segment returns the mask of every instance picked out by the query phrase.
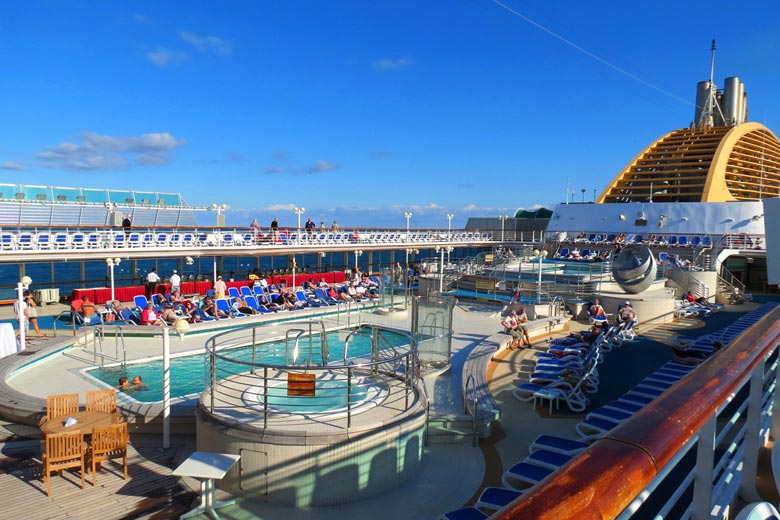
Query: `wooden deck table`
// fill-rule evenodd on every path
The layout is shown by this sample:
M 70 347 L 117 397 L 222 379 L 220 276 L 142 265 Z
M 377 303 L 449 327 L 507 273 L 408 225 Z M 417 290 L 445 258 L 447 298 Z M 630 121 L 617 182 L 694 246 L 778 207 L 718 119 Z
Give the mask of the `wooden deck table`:
M 56 417 L 48 419 L 39 426 L 44 436 L 51 434 L 70 432 L 81 430 L 86 435 L 90 435 L 94 427 L 99 426 L 106 426 L 115 423 L 118 417 L 118 414 L 102 411 L 81 411 L 70 414 Z M 64 426 L 68 418 L 72 418 L 77 421 L 70 426 Z

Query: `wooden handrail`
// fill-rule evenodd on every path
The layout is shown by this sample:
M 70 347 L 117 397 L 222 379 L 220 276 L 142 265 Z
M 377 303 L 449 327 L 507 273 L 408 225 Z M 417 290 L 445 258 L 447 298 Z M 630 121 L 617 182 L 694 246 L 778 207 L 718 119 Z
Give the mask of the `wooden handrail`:
M 545 520 L 615 518 L 649 485 L 659 472 L 713 415 L 716 411 L 744 382 L 780 341 L 780 307 L 776 307 L 730 344 L 629 419 L 595 442 L 580 455 L 508 506 L 490 517 L 491 520 L 506 520 L 522 518 Z

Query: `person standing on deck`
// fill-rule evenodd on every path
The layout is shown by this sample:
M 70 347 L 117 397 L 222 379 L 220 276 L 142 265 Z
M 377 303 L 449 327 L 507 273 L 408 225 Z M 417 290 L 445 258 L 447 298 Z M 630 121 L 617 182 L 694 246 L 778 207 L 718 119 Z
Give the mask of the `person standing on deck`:
M 214 299 L 224 299 L 227 292 L 227 288 L 226 284 L 223 280 L 222 276 L 218 276 L 214 284 Z
M 124 218 L 122 222 L 122 226 L 125 234 L 126 239 L 128 238 L 132 228 L 131 215 L 127 214 Z
M 146 281 L 146 289 L 145 293 L 148 300 L 151 299 L 156 287 L 160 280 L 160 278 L 156 271 L 156 268 L 154 268 L 147 274 Z
M 177 270 L 173 270 L 170 278 L 171 288 L 171 293 L 179 293 L 180 291 L 181 277 L 178 275 Z
M 305 224 L 305 229 L 308 235 L 311 236 L 315 228 L 315 224 L 310 216 Z
M 270 226 L 271 229 L 272 241 L 275 242 L 279 239 L 278 221 L 278 217 L 273 219 Z

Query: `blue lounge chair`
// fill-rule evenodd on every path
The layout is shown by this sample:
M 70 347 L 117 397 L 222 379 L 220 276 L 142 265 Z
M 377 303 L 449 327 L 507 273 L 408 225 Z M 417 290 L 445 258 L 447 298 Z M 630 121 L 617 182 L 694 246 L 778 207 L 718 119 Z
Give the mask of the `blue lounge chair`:
M 572 456 L 589 447 L 589 444 L 581 441 L 553 435 L 542 434 L 533 441 L 529 447 L 529 451 L 533 453 L 538 450 L 544 449 L 544 450 L 557 452 L 566 455 Z
M 135 296 L 134 297 L 134 305 L 141 311 L 143 311 L 147 306 L 149 302 L 148 301 L 145 295 L 137 295 Z
M 522 461 L 509 468 L 502 476 L 502 485 L 505 487 L 519 490 L 526 489 L 538 483 L 556 470 L 544 467 L 528 462 Z
M 247 306 L 253 309 L 257 312 L 264 314 L 271 313 L 274 312 L 263 305 L 258 303 L 257 299 L 253 296 L 246 296 L 245 299 Z
M 125 309 L 120 312 L 123 321 L 128 324 L 140 325 L 140 318 L 133 313 L 130 309 Z
M 251 289 L 247 286 L 241 286 L 240 288 L 240 292 L 242 297 L 254 296 Z
M 228 290 L 228 295 L 231 299 L 236 297 L 240 298 L 241 296 L 240 292 L 239 291 L 236 287 L 229 287 Z
M 228 300 L 220 298 L 221 299 L 215 299 L 216 306 L 217 310 L 221 311 L 230 316 L 237 317 L 246 317 L 247 315 L 243 313 L 233 310 Z
M 498 487 L 487 487 L 481 493 L 474 506 L 481 510 L 487 510 L 491 512 L 500 510 L 508 505 L 523 494 L 524 490 L 517 490 Z
M 488 515 L 474 507 L 467 507 L 461 509 L 441 514 L 438 520 L 484 520 L 488 518 Z
M 528 455 L 523 461 L 554 470 L 567 463 L 572 457 L 572 455 L 567 455 L 557 452 L 544 449 L 538 449 Z
M 313 291 L 316 297 L 330 305 L 336 305 L 342 302 L 338 300 L 331 297 L 321 288 L 317 288 Z

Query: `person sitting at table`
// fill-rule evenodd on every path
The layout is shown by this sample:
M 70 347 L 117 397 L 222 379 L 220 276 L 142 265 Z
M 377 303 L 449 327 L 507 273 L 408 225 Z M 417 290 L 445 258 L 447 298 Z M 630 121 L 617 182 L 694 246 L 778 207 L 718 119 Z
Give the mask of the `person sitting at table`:
M 164 326 L 165 322 L 158 316 L 154 309 L 153 303 L 149 302 L 146 307 L 143 311 L 141 315 L 141 325 L 155 325 Z
M 121 390 L 125 390 L 128 389 L 129 385 L 129 381 L 127 376 L 123 376 L 119 378 L 119 383 L 117 387 L 117 388 Z

